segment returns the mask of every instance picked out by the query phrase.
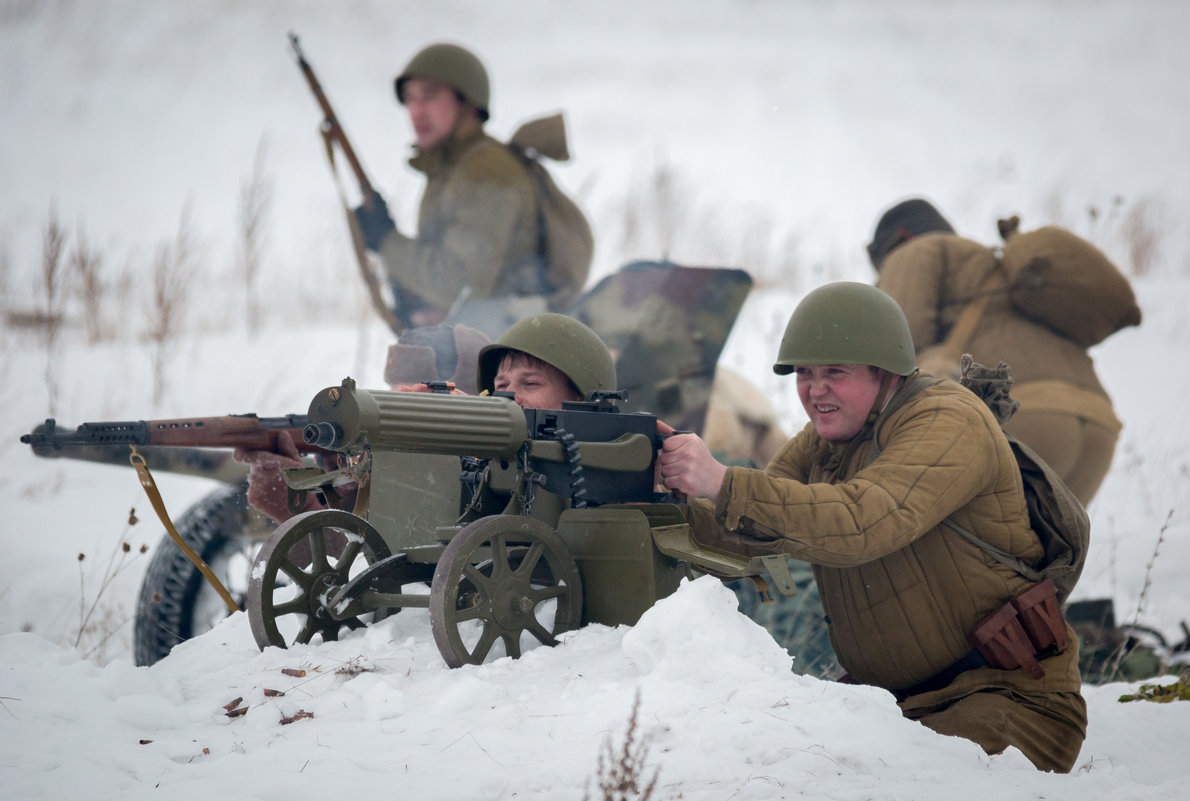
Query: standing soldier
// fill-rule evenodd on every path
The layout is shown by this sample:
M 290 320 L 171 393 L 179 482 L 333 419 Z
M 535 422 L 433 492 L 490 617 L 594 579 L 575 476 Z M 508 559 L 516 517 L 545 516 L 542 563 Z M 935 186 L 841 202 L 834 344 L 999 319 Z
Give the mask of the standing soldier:
M 472 52 L 454 44 L 438 43 L 420 50 L 394 80 L 396 99 L 407 111 L 415 136 L 414 155 L 409 164 L 426 176 L 415 237 L 399 233 L 384 201 L 376 195 L 371 206 L 355 209 L 366 246 L 380 255 L 400 311 L 413 327 L 439 323 L 460 300 L 515 296 L 543 297 L 550 308 L 561 308 L 582 288 L 591 255 L 578 271 L 562 268 L 548 251 L 547 204 L 545 170 L 530 157 L 534 153 L 562 160 L 568 157 L 560 117 L 550 118 L 554 125 L 524 126 L 542 135 L 538 140 L 503 144 L 485 132 L 490 96 L 488 73 Z M 581 227 L 589 237 L 589 229 L 576 208 Z
M 956 235 L 953 228 L 930 202 L 915 198 L 896 204 L 881 216 L 868 251 L 878 276 L 877 286 L 895 299 L 907 316 L 920 367 L 937 375 L 956 377 L 959 357 L 969 352 L 978 364 L 1008 363 L 1013 379 L 1012 395 L 1021 407 L 1005 428 L 1040 454 L 1085 505 L 1092 500 L 1110 466 L 1121 425 L 1086 349 L 1122 326 L 1139 324 L 1141 315 L 1126 281 L 1095 248 L 1060 229 L 1046 228 L 1026 234 L 1016 234 L 1014 221 L 1004 222 L 1001 231 L 1007 241 L 1002 252 Z M 1101 268 L 1106 281 L 1080 295 L 1071 289 L 1048 306 L 1052 314 L 1109 321 L 1097 332 L 1088 336 L 1064 333 L 1063 322 L 1023 314 L 1017 299 L 1021 281 L 1013 281 L 1008 268 L 1013 249 L 1036 251 L 1051 269 L 1063 261 L 1079 271 L 1083 282 Z M 1051 274 L 1049 284 L 1058 288 Z

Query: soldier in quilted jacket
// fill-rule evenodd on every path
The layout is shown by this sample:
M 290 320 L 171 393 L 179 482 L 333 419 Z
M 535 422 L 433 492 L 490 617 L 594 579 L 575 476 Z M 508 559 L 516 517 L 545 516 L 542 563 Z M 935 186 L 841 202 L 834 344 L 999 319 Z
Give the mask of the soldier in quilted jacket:
M 666 486 L 688 495 L 687 514 L 696 542 L 745 555 L 785 554 L 812 564 L 838 661 L 851 681 L 883 687 L 895 695 L 904 714 L 941 733 L 971 739 L 993 755 L 1015 746 L 1040 769 L 1067 773 L 1075 764 L 1085 735 L 1086 719 L 1073 632 L 1062 622 L 1070 642 L 1061 653 L 1036 653 L 1042 675 L 993 666 L 975 655 L 969 636 L 987 619 L 1035 584 L 943 524 L 947 518 L 1030 566 L 1042 559 L 1042 545 L 1030 526 L 1019 471 L 1004 433 L 982 400 L 952 380 L 935 381 L 918 373 L 906 317 L 890 296 L 867 284 L 843 282 L 818 288 L 805 297 L 791 316 L 774 369 L 779 374 L 796 373 L 798 394 L 810 421 L 762 470 L 720 465 L 695 435 L 675 435 L 665 440 L 659 473 Z

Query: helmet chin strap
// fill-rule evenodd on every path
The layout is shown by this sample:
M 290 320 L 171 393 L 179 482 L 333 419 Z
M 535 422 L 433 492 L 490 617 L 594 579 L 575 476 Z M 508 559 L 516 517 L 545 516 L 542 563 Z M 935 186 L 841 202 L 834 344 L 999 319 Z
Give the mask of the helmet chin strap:
M 864 425 L 865 428 L 872 425 L 891 399 L 893 393 L 889 391 L 893 384 L 895 375 L 887 370 L 883 370 L 883 375 L 879 389 L 874 400 L 873 405 L 866 418 Z

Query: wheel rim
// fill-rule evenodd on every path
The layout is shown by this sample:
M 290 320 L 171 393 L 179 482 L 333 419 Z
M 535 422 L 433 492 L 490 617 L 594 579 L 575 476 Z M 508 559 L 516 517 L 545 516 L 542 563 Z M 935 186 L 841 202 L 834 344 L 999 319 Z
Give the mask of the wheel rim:
M 492 653 L 493 647 L 501 644 L 506 655 L 519 658 L 523 634 L 544 645 L 556 645 L 556 635 L 580 626 L 582 590 L 578 569 L 565 544 L 547 524 L 528 518 L 496 515 L 473 522 L 454 536 L 438 562 L 431 587 L 429 611 L 434 638 L 446 663 L 451 667 L 482 663 Z
M 248 615 L 254 638 L 262 650 L 269 646 L 287 647 L 291 643 L 310 643 L 318 636 L 324 642 L 337 640 L 342 628 L 356 629 L 386 616 L 387 610 L 379 609 L 362 616 L 337 621 L 326 613 L 327 599 L 366 566 L 389 556 L 389 550 L 379 533 L 362 518 L 340 510 L 318 510 L 297 515 L 279 526 L 263 545 L 254 562 L 248 594 Z
M 240 607 L 247 608 L 248 590 L 255 557 L 260 548 L 260 542 L 241 537 L 224 540 L 212 556 L 205 561 Z M 212 629 L 228 616 L 229 610 L 222 598 L 208 582 L 204 581 L 198 587 L 191 608 L 192 636 L 196 636 Z

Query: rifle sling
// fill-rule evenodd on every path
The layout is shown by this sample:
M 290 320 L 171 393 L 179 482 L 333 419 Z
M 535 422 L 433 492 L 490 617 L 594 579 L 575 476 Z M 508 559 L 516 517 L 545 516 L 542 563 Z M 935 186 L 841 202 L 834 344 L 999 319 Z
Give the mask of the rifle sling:
M 228 591 L 205 562 L 183 539 L 177 531 L 166 510 L 159 491 L 148 469 L 147 464 L 135 445 L 130 445 L 131 451 L 130 462 L 137 472 L 142 486 L 159 518 L 162 522 L 170 536 L 188 558 L 199 570 L 220 596 L 231 612 L 237 612 L 241 610 Z
M 357 219 L 352 212 L 338 174 L 334 152 L 335 144 L 333 135 L 324 127 L 321 131 L 327 157 L 345 215 L 347 219 L 353 248 L 359 268 L 370 298 L 375 309 L 397 337 L 411 325 L 408 319 L 399 319 L 394 311 L 384 301 L 378 280 L 370 265 L 364 238 Z

